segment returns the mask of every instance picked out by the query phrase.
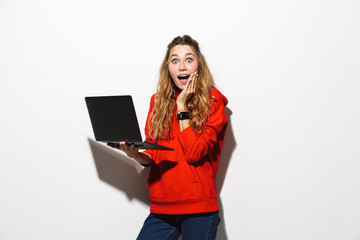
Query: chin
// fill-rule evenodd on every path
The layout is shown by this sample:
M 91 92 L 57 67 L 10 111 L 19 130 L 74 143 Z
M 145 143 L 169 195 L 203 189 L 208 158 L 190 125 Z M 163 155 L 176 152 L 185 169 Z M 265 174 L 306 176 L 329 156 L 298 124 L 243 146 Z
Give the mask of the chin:
M 185 88 L 185 85 L 179 84 L 173 84 L 175 85 L 177 89 L 182 90 Z
M 178 89 L 182 90 L 186 87 L 183 85 L 182 86 L 178 86 L 177 85 Z

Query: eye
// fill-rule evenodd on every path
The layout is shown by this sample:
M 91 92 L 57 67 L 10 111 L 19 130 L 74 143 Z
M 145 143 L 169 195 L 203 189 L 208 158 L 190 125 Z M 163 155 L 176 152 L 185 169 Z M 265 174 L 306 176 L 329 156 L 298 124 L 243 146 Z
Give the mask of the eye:
M 177 59 L 173 59 L 172 62 L 174 64 L 178 63 L 178 60 Z
M 193 60 L 190 58 L 186 59 L 186 62 L 191 63 Z

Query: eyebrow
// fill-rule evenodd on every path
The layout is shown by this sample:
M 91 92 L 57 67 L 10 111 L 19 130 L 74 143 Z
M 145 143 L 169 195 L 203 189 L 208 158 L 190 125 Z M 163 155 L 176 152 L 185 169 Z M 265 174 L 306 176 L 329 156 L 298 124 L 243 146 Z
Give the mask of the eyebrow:
M 191 55 L 194 56 L 196 56 L 192 53 L 186 53 L 185 56 Z M 174 57 L 174 56 L 178 57 L 178 54 L 173 54 L 169 57 Z

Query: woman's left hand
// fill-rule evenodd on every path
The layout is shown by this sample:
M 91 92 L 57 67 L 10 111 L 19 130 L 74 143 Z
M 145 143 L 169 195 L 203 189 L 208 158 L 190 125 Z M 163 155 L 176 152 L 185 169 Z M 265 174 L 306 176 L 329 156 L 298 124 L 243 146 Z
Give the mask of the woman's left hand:
M 176 102 L 177 104 L 178 109 L 184 109 L 185 107 L 186 100 L 193 94 L 195 93 L 195 89 L 197 77 L 198 76 L 197 72 L 195 72 L 191 74 L 188 81 L 185 86 L 185 87 L 181 92 L 178 97 Z
M 113 148 L 115 148 L 121 150 L 126 153 L 129 157 L 134 158 L 138 155 L 139 148 L 134 146 L 134 144 L 129 144 L 125 141 L 120 141 L 118 145 L 108 144 L 107 145 Z

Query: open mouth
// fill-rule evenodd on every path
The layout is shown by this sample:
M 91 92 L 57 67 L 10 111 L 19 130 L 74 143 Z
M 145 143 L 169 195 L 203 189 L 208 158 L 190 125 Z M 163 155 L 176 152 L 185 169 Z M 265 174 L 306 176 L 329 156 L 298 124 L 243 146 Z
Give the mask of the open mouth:
M 187 75 L 183 74 L 183 75 L 178 76 L 178 78 L 181 84 L 184 85 L 186 84 L 190 76 L 191 75 Z
M 191 75 L 187 75 L 183 74 L 185 75 L 179 75 L 178 78 L 181 84 L 185 85 L 187 83 L 188 79 L 190 76 Z
M 181 75 L 177 77 L 179 78 L 177 79 L 182 80 L 186 80 L 191 76 L 189 75 Z

